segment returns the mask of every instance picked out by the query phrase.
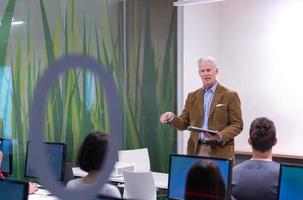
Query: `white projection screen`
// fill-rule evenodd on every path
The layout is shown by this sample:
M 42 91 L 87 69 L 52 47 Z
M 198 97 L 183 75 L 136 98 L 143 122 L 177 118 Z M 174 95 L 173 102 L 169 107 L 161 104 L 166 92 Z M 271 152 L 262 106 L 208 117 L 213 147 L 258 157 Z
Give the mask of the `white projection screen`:
M 208 55 L 213 56 L 217 61 L 219 69 L 218 81 L 222 84 L 237 91 L 241 99 L 244 124 L 244 129 L 240 135 L 236 137 L 235 151 L 251 152 L 251 149 L 247 142 L 250 123 L 254 118 L 263 116 L 272 119 L 276 125 L 278 142 L 272 152 L 276 154 L 299 156 L 303 156 L 303 74 L 303 1 L 299 0 L 226 0 L 226 1 L 203 4 L 189 5 L 183 7 L 183 50 L 181 55 L 183 59 L 181 65 L 179 62 L 179 73 L 182 77 L 178 80 L 183 82 L 183 87 L 178 91 L 184 97 L 178 107 L 180 113 L 182 109 L 188 93 L 202 86 L 202 83 L 197 72 L 197 61 L 200 57 Z M 186 152 L 188 132 L 186 131 L 181 135 L 184 147 L 182 151 Z

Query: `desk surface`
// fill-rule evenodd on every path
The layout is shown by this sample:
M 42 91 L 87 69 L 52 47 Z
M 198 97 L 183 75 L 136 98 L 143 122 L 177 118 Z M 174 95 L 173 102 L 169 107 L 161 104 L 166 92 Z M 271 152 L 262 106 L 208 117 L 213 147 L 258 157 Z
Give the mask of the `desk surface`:
M 42 189 L 39 188 L 35 193 L 31 194 L 28 196 L 28 200 L 58 200 L 58 198 L 54 196 L 51 196 L 51 194 L 48 190 Z
M 152 172 L 156 187 L 162 189 L 167 189 L 168 187 L 168 175 L 167 173 L 153 172 Z M 86 172 L 82 170 L 78 167 L 74 167 L 73 170 L 73 172 L 74 176 L 79 177 L 83 177 L 87 175 L 87 172 Z M 124 183 L 123 176 L 115 176 L 117 177 L 110 176 L 109 181 L 119 183 Z

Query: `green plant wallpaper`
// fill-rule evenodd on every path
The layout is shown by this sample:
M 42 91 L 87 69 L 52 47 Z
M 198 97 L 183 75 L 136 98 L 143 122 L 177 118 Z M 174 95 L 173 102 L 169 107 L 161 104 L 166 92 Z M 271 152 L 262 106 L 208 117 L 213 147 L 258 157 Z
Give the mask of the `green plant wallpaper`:
M 19 1 L 13 0 L 4 0 L 4 5 L 0 9 L 0 91 L 1 95 L 0 106 L 0 137 L 13 139 L 13 176 L 17 178 L 23 178 L 26 146 L 28 138 L 28 120 L 34 88 L 39 76 L 49 64 L 55 59 L 68 54 L 75 53 L 92 56 L 106 66 L 106 70 L 112 74 L 116 82 L 124 115 L 123 124 L 124 130 L 123 143 L 119 149 L 130 149 L 144 147 L 148 147 L 153 171 L 167 171 L 169 158 L 169 154 L 176 151 L 176 134 L 174 130 L 159 123 L 159 117 L 162 112 L 169 110 L 175 112 L 176 108 L 176 11 L 173 7 L 173 0 L 157 0 L 153 1 L 145 0 L 108 0 L 92 1 L 70 0 L 56 0 L 52 1 L 40 0 Z M 48 101 L 46 105 L 45 128 L 45 141 L 63 142 L 67 143 L 67 160 L 75 166 L 75 158 L 80 144 L 87 133 L 93 130 L 99 130 L 110 134 L 108 119 L 107 102 L 101 85 L 95 81 L 94 75 L 84 70 L 70 70 L 59 78 L 49 93 Z M 23 18 L 24 24 L 15 27 L 11 22 Z

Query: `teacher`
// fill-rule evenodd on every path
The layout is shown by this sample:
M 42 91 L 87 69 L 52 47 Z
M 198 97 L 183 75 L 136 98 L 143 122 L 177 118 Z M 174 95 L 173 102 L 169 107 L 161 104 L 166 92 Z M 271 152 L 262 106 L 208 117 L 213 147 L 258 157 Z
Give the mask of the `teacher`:
M 184 109 L 181 115 L 177 116 L 171 112 L 166 112 L 161 115 L 160 120 L 161 124 L 169 124 L 173 127 L 179 130 L 186 130 L 188 126 L 193 126 L 210 130 L 218 131 L 218 134 L 212 135 L 206 132 L 191 132 L 187 147 L 187 153 L 190 155 L 196 155 L 203 156 L 235 159 L 234 150 L 234 138 L 243 130 L 243 124 L 240 98 L 236 92 L 223 86 L 217 81 L 216 77 L 218 73 L 218 68 L 215 59 L 209 56 L 198 59 L 198 72 L 204 86 L 188 94 Z

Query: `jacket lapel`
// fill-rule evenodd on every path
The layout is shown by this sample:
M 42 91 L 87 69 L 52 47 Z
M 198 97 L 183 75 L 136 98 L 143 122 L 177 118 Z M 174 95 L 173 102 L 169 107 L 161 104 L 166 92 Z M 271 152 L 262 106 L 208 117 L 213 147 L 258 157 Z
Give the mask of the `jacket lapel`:
M 197 99 L 199 110 L 198 114 L 201 116 L 199 116 L 200 118 L 200 126 L 202 125 L 202 121 L 204 113 L 204 92 L 203 87 L 200 91 L 202 92 L 198 93 L 197 98 Z
M 209 116 L 210 118 L 213 113 L 215 109 L 217 104 L 218 104 L 222 97 L 224 93 L 223 88 L 218 82 L 218 84 L 216 90 L 213 97 L 209 113 Z

